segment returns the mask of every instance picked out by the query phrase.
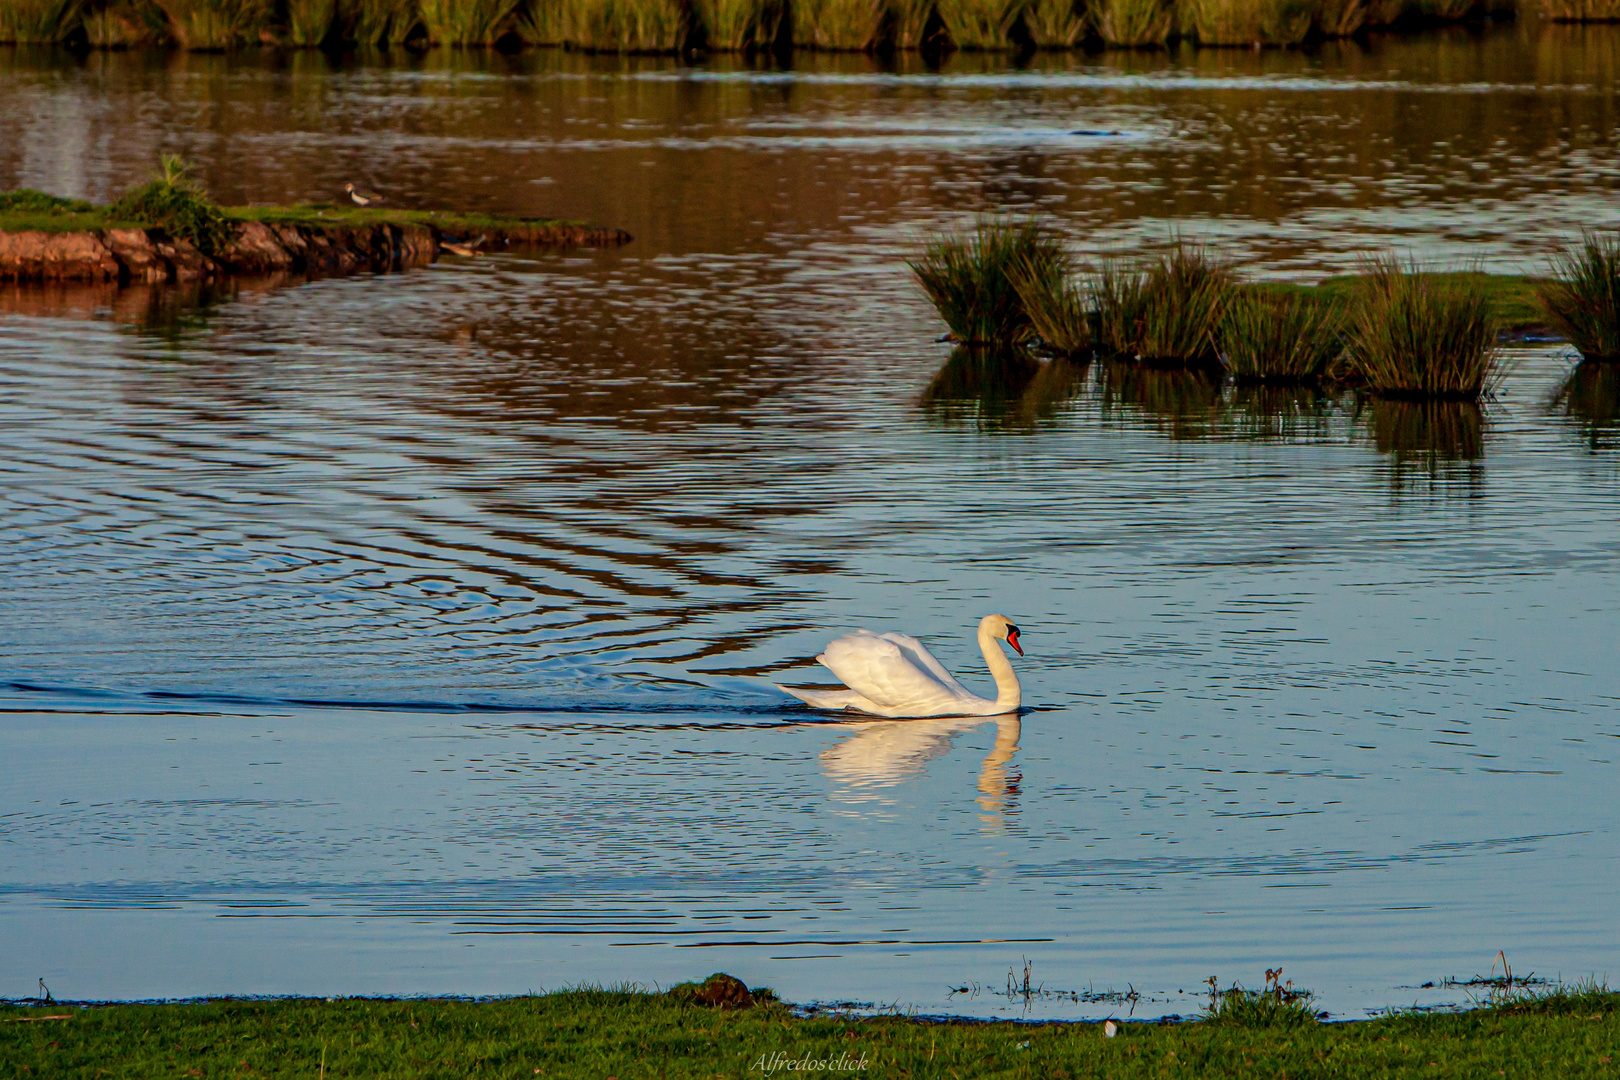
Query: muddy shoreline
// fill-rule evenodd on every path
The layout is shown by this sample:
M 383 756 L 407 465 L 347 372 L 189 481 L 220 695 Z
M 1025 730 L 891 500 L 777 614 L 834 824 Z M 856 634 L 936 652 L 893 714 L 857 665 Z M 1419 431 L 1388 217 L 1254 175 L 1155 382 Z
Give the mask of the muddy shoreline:
M 387 272 L 428 265 L 436 261 L 445 243 L 475 242 L 479 252 L 518 248 L 612 247 L 628 243 L 632 236 L 621 230 L 565 222 L 517 219 L 455 231 L 432 222 L 404 221 L 326 224 L 256 220 L 240 222 L 231 241 L 210 255 L 159 228 L 109 228 L 56 232 L 32 229 L 0 230 L 0 281 L 14 283 L 111 283 L 121 285 L 218 281 L 228 278 L 308 273 Z

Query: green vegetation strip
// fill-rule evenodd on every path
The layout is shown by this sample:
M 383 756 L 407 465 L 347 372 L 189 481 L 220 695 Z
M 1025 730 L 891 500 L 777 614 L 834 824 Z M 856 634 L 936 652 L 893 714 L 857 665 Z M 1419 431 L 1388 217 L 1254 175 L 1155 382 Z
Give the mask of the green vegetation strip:
M 443 232 L 469 236 L 521 227 L 582 224 L 577 222 L 548 219 L 528 219 L 484 214 L 363 207 L 327 203 L 281 206 L 216 207 L 177 180 L 160 180 L 144 186 L 110 206 L 99 206 L 80 200 L 60 198 L 28 189 L 0 192 L 0 232 L 38 231 L 48 233 L 92 232 L 112 228 L 140 228 L 161 225 L 196 242 L 206 251 L 220 239 L 210 233 L 209 210 L 228 223 L 260 222 L 265 224 L 329 228 L 370 227 L 378 225 L 418 225 L 435 227 Z M 178 188 L 187 197 L 160 203 L 151 189 Z M 176 221 L 175 209 L 183 215 Z
M 1511 331 L 1525 331 L 1547 327 L 1548 318 L 1537 298 L 1538 290 L 1552 282 L 1551 278 L 1463 272 L 1429 273 L 1422 275 L 1442 292 L 1462 292 L 1470 285 L 1485 291 L 1499 328 Z M 1313 286 L 1271 285 L 1255 286 L 1264 290 L 1305 295 L 1313 299 L 1347 307 L 1354 301 L 1359 287 L 1366 281 L 1365 275 L 1345 275 L 1325 279 Z
M 766 995 L 752 1008 L 720 1009 L 695 1002 L 692 996 L 588 989 L 498 1000 L 288 999 L 93 1006 L 0 1007 L 0 1077 L 444 1077 L 749 1077 L 815 1074 L 882 1077 L 1395 1076 L 1563 1077 L 1614 1076 L 1620 1069 L 1620 995 L 1590 987 L 1455 1013 L 1409 1014 L 1362 1022 L 1321 1024 L 1296 1018 L 1286 1025 L 1247 1026 L 1242 1019 L 1178 1024 L 1122 1023 L 1112 1039 L 1096 1024 L 943 1023 L 898 1017 L 798 1016 Z

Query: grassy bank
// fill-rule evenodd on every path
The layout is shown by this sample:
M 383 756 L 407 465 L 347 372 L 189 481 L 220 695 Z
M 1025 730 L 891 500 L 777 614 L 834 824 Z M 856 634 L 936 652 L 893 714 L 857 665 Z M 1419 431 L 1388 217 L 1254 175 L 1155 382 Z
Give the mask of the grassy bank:
M 1179 1024 L 1121 1023 L 1113 1039 L 1097 1024 L 942 1023 L 895 1017 L 799 1016 L 775 1002 L 724 1010 L 663 994 L 587 990 L 496 1000 L 292 999 L 145 1005 L 0 1007 L 0 1077 L 439 1077 L 443 1076 L 640 1078 L 769 1076 L 761 1061 L 826 1061 L 855 1067 L 820 1074 L 875 1077 L 1450 1076 L 1613 1076 L 1620 1051 L 1620 995 L 1590 989 L 1457 1013 L 1403 1015 L 1372 1021 L 1322 1024 L 1293 1014 L 1281 1019 L 1246 1008 L 1219 1020 Z M 800 1075 L 780 1064 L 774 1075 Z
M 1351 36 L 1370 26 L 1420 27 L 1513 15 L 1515 0 L 1108 0 L 794 0 L 509 0 L 6 0 L 0 0 L 0 42 L 67 44 L 104 48 L 166 44 L 188 49 L 220 51 L 264 44 L 295 48 L 409 45 L 498 46 L 553 45 L 608 52 L 753 51 L 791 47 L 846 50 L 959 49 L 998 51 L 1086 47 L 1153 48 L 1181 39 L 1204 46 L 1296 46 L 1312 40 Z M 1613 20 L 1618 0 L 1542 0 L 1549 16 L 1564 21 Z
M 369 227 L 379 225 L 429 225 L 444 233 L 473 237 L 521 226 L 543 226 L 580 223 L 484 214 L 350 206 L 332 202 L 283 206 L 217 207 L 224 221 L 234 225 L 248 222 L 314 227 Z M 103 206 L 26 191 L 0 192 L 0 232 L 38 231 L 48 233 L 68 233 L 157 226 L 164 223 L 127 205 Z

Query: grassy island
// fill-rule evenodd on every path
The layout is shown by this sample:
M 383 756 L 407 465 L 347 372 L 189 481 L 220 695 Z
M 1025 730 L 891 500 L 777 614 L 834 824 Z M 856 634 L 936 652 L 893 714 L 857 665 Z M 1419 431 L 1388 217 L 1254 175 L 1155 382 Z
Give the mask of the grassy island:
M 860 1077 L 1158 1077 L 1613 1076 L 1620 1051 L 1620 995 L 1593 985 L 1538 995 L 1516 992 L 1463 1012 L 1409 1013 L 1349 1023 L 1320 1023 L 1311 1012 L 1259 991 L 1223 992 L 1207 1014 L 1189 1023 L 1117 1023 L 1111 1036 L 1102 1024 L 959 1022 L 891 1016 L 863 1017 L 789 1009 L 764 990 L 734 996 L 707 994 L 714 981 L 661 993 L 620 990 L 577 990 L 508 999 L 284 999 L 78 1006 L 40 1004 L 0 1006 L 0 1075 L 8 1077 L 511 1077 L 652 1078 L 829 1075 Z
M 1095 358 L 1148 368 L 1203 371 L 1242 383 L 1355 389 L 1388 399 L 1475 402 L 1490 396 L 1504 374 L 1501 345 L 1536 332 L 1570 342 L 1588 362 L 1608 362 L 1620 356 L 1620 235 L 1587 233 L 1579 245 L 1553 255 L 1546 279 L 1426 270 L 1388 254 L 1367 256 L 1357 275 L 1331 278 L 1311 286 L 1243 280 L 1235 265 L 1211 249 L 1179 242 L 1154 258 L 1107 256 L 1088 269 L 1062 244 L 1055 230 L 1033 221 L 982 219 L 972 231 L 940 233 L 924 243 L 907 265 L 955 339 L 963 345 L 1039 352 L 1083 362 Z
M 628 233 L 569 221 L 323 203 L 289 206 L 221 207 L 187 177 L 188 167 L 177 158 L 165 158 L 157 176 L 106 206 L 25 189 L 0 193 L 0 281 L 166 282 L 269 273 L 398 269 L 433 262 L 443 250 L 467 256 L 514 246 L 612 246 L 630 241 Z

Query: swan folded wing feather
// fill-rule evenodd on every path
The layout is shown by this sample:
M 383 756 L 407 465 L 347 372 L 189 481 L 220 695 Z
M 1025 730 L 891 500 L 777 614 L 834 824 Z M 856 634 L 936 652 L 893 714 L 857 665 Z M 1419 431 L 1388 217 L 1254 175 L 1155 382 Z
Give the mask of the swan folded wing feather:
M 932 708 L 960 699 L 960 685 L 946 675 L 947 683 L 926 666 L 919 666 L 911 651 L 890 638 L 865 631 L 856 631 L 832 641 L 818 659 L 852 690 L 885 709 Z
M 898 632 L 892 632 L 881 636 L 887 640 L 892 641 L 908 654 L 913 663 L 927 670 L 950 690 L 962 697 L 972 697 L 972 693 L 952 675 L 944 667 L 918 639 Z

